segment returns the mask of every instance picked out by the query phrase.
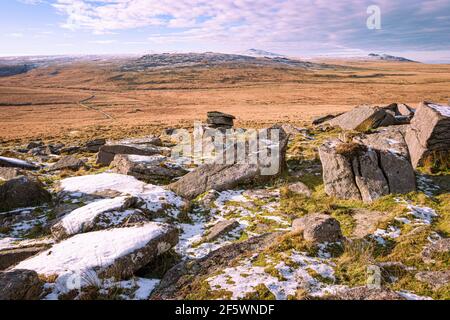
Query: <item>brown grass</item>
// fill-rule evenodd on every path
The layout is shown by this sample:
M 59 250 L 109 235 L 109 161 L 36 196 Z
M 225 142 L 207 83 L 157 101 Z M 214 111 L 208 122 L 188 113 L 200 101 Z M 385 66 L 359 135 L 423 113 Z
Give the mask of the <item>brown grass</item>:
M 217 110 L 237 115 L 237 126 L 261 126 L 276 122 L 300 123 L 320 114 L 345 111 L 359 104 L 389 104 L 393 102 L 404 102 L 415 107 L 422 99 L 446 103 L 450 97 L 448 90 L 450 83 L 450 65 L 432 65 L 408 63 L 332 61 L 345 67 L 342 68 L 313 71 L 289 68 L 259 67 L 216 67 L 208 69 L 196 69 L 188 68 L 165 70 L 150 70 L 143 72 L 120 72 L 115 64 L 97 65 L 93 62 L 37 69 L 25 74 L 0 79 L 0 141 L 14 143 L 39 138 L 50 140 L 81 140 L 101 136 L 109 138 L 140 135 L 159 131 L 162 127 L 177 126 L 192 126 L 194 120 L 204 120 L 207 111 Z M 79 101 L 96 96 L 82 105 Z

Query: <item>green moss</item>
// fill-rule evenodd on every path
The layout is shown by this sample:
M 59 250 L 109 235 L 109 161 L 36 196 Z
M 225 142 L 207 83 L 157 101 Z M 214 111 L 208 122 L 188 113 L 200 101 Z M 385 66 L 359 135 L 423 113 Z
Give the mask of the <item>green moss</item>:
M 275 300 L 276 298 L 274 294 L 263 284 L 260 284 L 255 287 L 255 291 L 247 294 L 246 295 L 243 299 L 246 300 Z

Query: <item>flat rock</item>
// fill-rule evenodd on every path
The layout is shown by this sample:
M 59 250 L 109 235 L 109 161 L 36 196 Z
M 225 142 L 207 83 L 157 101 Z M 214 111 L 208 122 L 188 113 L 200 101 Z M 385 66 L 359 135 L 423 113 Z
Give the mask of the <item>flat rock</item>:
M 166 155 L 170 153 L 170 149 L 156 146 L 152 144 L 116 144 L 112 145 L 108 144 L 101 147 L 97 156 L 97 164 L 109 165 L 113 161 L 116 154 L 127 154 L 136 155 L 149 156 L 159 154 L 166 154 Z
M 203 242 L 211 242 L 228 233 L 239 226 L 239 223 L 235 220 L 221 220 L 208 230 L 207 234 L 203 237 Z
M 386 218 L 387 214 L 382 212 L 377 211 L 373 211 L 365 209 L 352 209 L 352 217 L 356 222 L 356 226 L 353 232 L 352 236 L 356 238 L 363 238 L 368 235 L 376 231 L 377 227 L 377 224 L 381 221 Z
M 317 213 L 313 213 L 300 218 L 294 220 L 292 224 L 292 228 L 294 232 L 302 232 L 305 240 L 313 243 L 334 242 L 341 241 L 343 238 L 339 222 L 335 219 L 328 215 L 324 214 Z
M 134 216 L 136 211 L 132 210 L 125 211 L 137 203 L 138 199 L 136 197 L 128 196 L 115 197 L 117 198 L 99 200 L 79 208 L 66 215 L 57 223 L 51 227 L 52 234 L 57 239 L 61 239 L 66 238 L 75 234 L 88 232 L 93 230 L 104 229 L 118 226 L 127 221 Z
M 0 272 L 0 300 L 39 300 L 43 291 L 43 282 L 39 278 L 37 273 L 33 271 L 29 270 L 13 270 L 15 271 L 4 272 Z
M 386 126 L 388 124 L 385 118 L 394 116 L 388 114 L 385 109 L 378 107 L 374 106 L 362 105 L 355 108 L 329 121 L 329 124 L 333 126 L 337 126 L 345 130 L 353 130 L 363 132 L 365 132 L 379 127 L 384 120 Z
M 84 147 L 87 151 L 92 152 L 98 152 L 101 147 L 102 146 L 106 144 L 106 140 L 102 138 L 98 138 L 87 142 Z
M 14 158 L 4 157 L 0 157 L 0 167 L 12 167 L 24 169 L 33 170 L 37 169 L 37 166 L 26 161 Z
M 11 179 L 0 185 L 0 212 L 5 211 L 9 211 L 17 208 L 26 207 L 38 206 L 51 201 L 51 195 L 43 186 L 39 181 L 26 176 L 21 176 Z
M 69 155 L 63 157 L 49 168 L 49 171 L 62 170 L 68 170 L 77 171 L 83 167 L 87 167 L 84 161 L 75 157 Z
M 313 118 L 312 123 L 314 125 L 318 125 L 331 120 L 337 117 L 338 116 L 342 115 L 342 113 L 337 113 L 339 114 L 329 114 L 321 116 L 320 116 Z
M 174 164 L 168 162 L 168 158 L 160 155 L 150 156 L 128 155 L 119 154 L 115 156 L 111 166 L 114 172 L 122 174 L 129 175 L 136 177 L 137 179 L 149 182 L 173 180 L 171 179 L 185 175 L 188 171 Z
M 16 264 L 49 248 L 50 244 L 36 244 L 31 246 L 14 248 L 6 249 L 0 249 L 0 270 L 4 270 Z
M 409 150 L 412 164 L 414 168 L 424 165 L 424 161 L 430 157 L 434 157 L 438 153 L 443 153 L 448 155 L 450 148 L 450 106 L 446 105 L 441 105 L 429 102 L 423 102 L 417 109 L 410 126 L 406 133 L 405 139 L 407 143 Z
M 13 270 L 24 269 L 36 271 L 39 275 L 50 276 L 57 276 L 57 283 L 64 285 L 70 277 L 87 275 L 91 272 L 95 272 L 101 278 L 117 277 L 122 279 L 130 276 L 158 256 L 177 244 L 178 240 L 178 230 L 168 225 L 150 222 L 130 227 L 91 232 L 77 235 L 56 244 L 50 249 L 19 263 Z

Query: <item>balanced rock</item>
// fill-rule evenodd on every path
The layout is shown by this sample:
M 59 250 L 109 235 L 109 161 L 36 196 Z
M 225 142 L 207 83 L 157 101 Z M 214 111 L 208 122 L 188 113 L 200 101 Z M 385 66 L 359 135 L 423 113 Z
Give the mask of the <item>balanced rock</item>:
M 159 155 L 150 156 L 130 155 L 119 154 L 115 156 L 111 166 L 114 172 L 126 175 L 130 175 L 136 177 L 137 179 L 149 182 L 172 180 L 173 178 L 182 176 L 186 174 L 186 170 L 174 164 L 169 163 L 167 157 Z
M 15 270 L 7 272 L 0 272 L 0 300 L 38 300 L 43 292 L 43 282 L 39 278 L 37 273 L 33 271 L 29 270 Z
M 207 113 L 207 123 L 210 127 L 215 128 L 232 128 L 233 126 L 235 117 L 232 115 L 216 111 L 212 111 Z
M 313 213 L 300 218 L 294 220 L 292 224 L 292 228 L 294 232 L 302 232 L 305 240 L 313 243 L 334 242 L 341 241 L 343 238 L 339 222 L 335 219 L 328 215 L 319 213 Z
M 0 185 L 0 212 L 12 210 L 18 208 L 25 207 L 38 206 L 51 201 L 51 194 L 45 190 L 41 183 L 37 180 L 26 176 L 19 176 L 19 177 L 9 180 Z
M 439 155 L 445 159 L 448 155 L 450 151 L 450 106 L 437 104 L 428 102 L 423 102 L 417 109 L 414 117 L 409 128 L 406 133 L 405 139 L 408 146 L 412 164 L 414 168 L 424 165 L 425 160 L 429 158 L 433 158 Z

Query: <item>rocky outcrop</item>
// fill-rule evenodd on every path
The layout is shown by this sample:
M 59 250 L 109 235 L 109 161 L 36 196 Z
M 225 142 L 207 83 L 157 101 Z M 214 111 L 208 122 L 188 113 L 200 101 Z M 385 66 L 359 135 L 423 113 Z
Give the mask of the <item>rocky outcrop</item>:
M 303 233 L 304 240 L 315 243 L 332 242 L 337 242 L 342 240 L 343 236 L 341 231 L 340 224 L 337 220 L 328 215 L 319 213 L 313 213 L 300 218 L 294 220 L 292 224 L 292 228 L 294 232 Z
M 48 191 L 47 192 L 39 181 L 26 176 L 20 176 L 10 180 L 0 185 L 0 212 L 12 210 L 17 208 L 26 207 L 37 206 L 51 201 L 51 195 Z
M 61 285 L 67 283 L 68 277 L 79 276 L 81 282 L 88 272 L 95 272 L 99 277 L 104 278 L 116 277 L 118 279 L 123 279 L 128 277 L 151 261 L 177 244 L 178 240 L 178 230 L 166 224 L 151 222 L 124 228 L 117 228 L 80 234 L 58 243 L 48 250 L 19 263 L 13 270 L 26 269 L 36 271 L 39 275 L 50 276 L 56 276 Z
M 63 157 L 49 168 L 49 171 L 62 170 L 68 170 L 77 171 L 82 168 L 86 168 L 87 167 L 84 161 L 75 157 L 69 155 Z
M 408 146 L 412 164 L 414 168 L 424 165 L 426 160 L 430 158 L 435 159 L 441 157 L 445 159 L 450 151 L 450 106 L 446 105 L 441 105 L 429 102 L 423 102 L 417 109 L 414 117 L 411 122 L 411 124 L 406 133 L 405 139 Z
M 284 131 L 279 127 L 273 127 L 268 129 L 278 129 L 279 138 L 276 146 L 270 145 L 271 152 L 277 152 L 276 163 L 268 163 L 263 160 L 257 163 L 253 163 L 244 161 L 231 164 L 222 164 L 218 163 L 204 164 L 169 186 L 170 189 L 179 195 L 188 199 L 193 199 L 211 189 L 218 191 L 222 191 L 235 188 L 240 185 L 252 182 L 269 180 L 279 175 L 286 170 L 286 163 L 285 158 L 288 141 L 288 137 Z M 274 170 L 266 170 L 267 166 Z
M 373 134 L 354 137 L 353 142 L 345 143 L 337 139 L 326 141 L 319 149 L 319 155 L 322 163 L 325 191 L 329 195 L 344 199 L 360 199 L 366 202 L 370 202 L 378 198 L 391 193 L 398 194 L 408 193 L 416 189 L 415 173 L 409 161 L 408 150 L 401 131 L 402 127 L 382 130 Z
M 119 154 L 115 156 L 111 166 L 113 168 L 113 172 L 133 176 L 140 180 L 147 181 L 145 182 L 169 181 L 177 177 L 185 175 L 188 171 L 174 164 L 169 163 L 167 157 L 159 155 L 151 156 L 127 155 Z
M 0 273 L 0 300 L 37 300 L 41 297 L 44 288 L 43 283 L 39 278 L 37 273 L 33 271 L 29 270 L 13 270 L 15 271 L 3 272 Z

